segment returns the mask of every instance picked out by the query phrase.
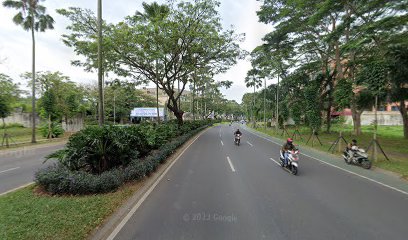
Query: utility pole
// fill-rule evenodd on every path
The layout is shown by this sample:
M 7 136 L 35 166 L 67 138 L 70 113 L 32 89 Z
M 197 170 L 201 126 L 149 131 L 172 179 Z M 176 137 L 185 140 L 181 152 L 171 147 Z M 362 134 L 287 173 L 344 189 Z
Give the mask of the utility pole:
M 266 129 L 266 78 L 264 78 L 264 129 Z
M 99 113 L 99 117 L 98 121 L 100 127 L 104 125 L 104 107 L 103 86 L 103 79 L 102 58 L 102 0 L 98 0 L 98 7 L 97 5 L 98 10 L 97 14 L 98 22 L 98 70 L 99 100 L 99 110 L 98 115 Z
M 278 75 L 278 79 L 276 91 L 276 124 L 275 122 L 276 126 L 276 129 L 278 132 L 279 128 L 279 73 Z

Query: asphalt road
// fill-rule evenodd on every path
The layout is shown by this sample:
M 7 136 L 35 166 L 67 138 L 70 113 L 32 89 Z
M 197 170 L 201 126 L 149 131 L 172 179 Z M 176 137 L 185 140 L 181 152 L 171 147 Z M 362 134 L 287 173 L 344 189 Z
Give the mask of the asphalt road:
M 47 144 L 30 147 L 17 148 L 12 150 L 4 150 L 0 151 L 0 194 L 19 187 L 29 183 L 33 181 L 34 173 L 40 168 L 52 163 L 52 161 L 48 161 L 43 165 L 44 157 L 53 152 L 63 147 L 66 143 L 54 143 L 52 144 Z
M 280 146 L 247 131 L 243 131 L 242 146 L 233 145 L 233 127 L 219 126 L 210 129 L 198 138 L 177 161 L 146 199 L 124 225 L 119 227 L 117 235 L 110 235 L 116 239 L 244 239 L 306 239 L 315 240 L 356 239 L 361 240 L 372 239 L 408 239 L 408 197 L 407 193 L 368 178 L 319 161 L 313 156 L 301 156 L 298 176 L 291 175 L 270 158 L 277 159 Z

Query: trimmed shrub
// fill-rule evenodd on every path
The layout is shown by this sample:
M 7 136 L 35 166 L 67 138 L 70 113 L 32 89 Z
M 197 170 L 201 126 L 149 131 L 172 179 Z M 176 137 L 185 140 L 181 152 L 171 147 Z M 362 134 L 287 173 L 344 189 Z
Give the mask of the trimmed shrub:
M 104 193 L 114 191 L 126 182 L 130 181 L 139 180 L 146 176 L 148 176 L 156 170 L 160 164 L 164 162 L 177 148 L 198 132 L 207 127 L 206 122 L 203 122 L 198 125 L 192 125 L 199 127 L 173 139 L 164 144 L 157 150 L 153 151 L 142 159 L 133 157 L 129 163 L 125 165 L 118 166 L 108 171 L 103 172 L 100 174 L 93 174 L 89 171 L 83 171 L 84 167 L 78 167 L 68 166 L 69 163 L 79 164 L 77 162 L 61 160 L 59 163 L 37 171 L 35 175 L 35 182 L 49 192 L 53 194 L 87 194 Z M 89 138 L 97 138 L 106 131 L 110 134 L 106 138 L 112 138 L 123 139 L 117 135 L 123 134 L 123 137 L 133 137 L 125 134 L 129 132 L 138 136 L 138 138 L 129 141 L 134 143 L 139 141 L 134 140 L 140 138 L 140 129 L 122 128 L 127 130 L 120 130 L 115 133 L 109 132 L 111 129 L 97 128 L 97 130 L 84 130 L 82 133 L 75 136 L 74 140 L 70 139 L 69 146 L 67 149 L 60 151 L 73 151 L 75 147 L 79 146 L 77 155 L 91 153 L 81 144 L 89 143 Z M 78 142 L 82 143 L 77 145 L 72 142 Z M 118 145 L 119 144 L 112 141 L 110 143 Z M 168 132 L 175 132 L 173 128 Z M 126 152 L 122 155 L 130 156 Z M 74 154 L 70 152 L 63 155 Z M 129 146 L 123 149 L 132 148 Z M 121 152 L 121 149 L 114 152 Z M 86 132 L 90 135 L 85 135 Z M 138 145 L 141 146 L 141 141 Z M 169 134 L 166 136 L 173 136 Z

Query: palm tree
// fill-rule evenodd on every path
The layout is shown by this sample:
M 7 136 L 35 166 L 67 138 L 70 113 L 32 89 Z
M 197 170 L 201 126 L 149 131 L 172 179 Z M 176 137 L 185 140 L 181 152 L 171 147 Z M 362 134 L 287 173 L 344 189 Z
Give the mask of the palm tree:
M 137 11 L 135 15 L 137 17 L 142 21 L 155 23 L 157 21 L 162 20 L 166 17 L 170 10 L 168 6 L 164 5 L 161 5 L 156 2 L 154 2 L 150 4 L 143 2 L 142 5 L 145 13 Z M 155 62 L 156 68 L 156 99 L 157 117 L 157 121 L 160 122 L 159 107 L 159 77 L 158 66 L 159 62 L 157 58 Z
M 49 14 L 45 14 L 46 8 L 38 3 L 40 0 L 7 0 L 3 2 L 3 6 L 5 7 L 17 9 L 19 11 L 13 18 L 13 22 L 17 25 L 21 25 L 25 31 L 31 31 L 32 39 L 32 143 L 36 143 L 35 126 L 36 128 L 35 114 L 36 116 L 35 105 L 35 38 L 34 31 L 38 31 L 43 32 L 47 29 L 53 29 L 54 20 Z
M 258 70 L 254 69 L 250 69 L 252 70 L 249 70 L 245 79 L 246 87 L 253 87 L 254 89 L 253 97 L 252 116 L 252 120 L 254 125 L 255 125 L 254 116 L 255 98 L 255 95 L 256 89 L 262 86 L 262 82 L 261 78 L 258 77 Z

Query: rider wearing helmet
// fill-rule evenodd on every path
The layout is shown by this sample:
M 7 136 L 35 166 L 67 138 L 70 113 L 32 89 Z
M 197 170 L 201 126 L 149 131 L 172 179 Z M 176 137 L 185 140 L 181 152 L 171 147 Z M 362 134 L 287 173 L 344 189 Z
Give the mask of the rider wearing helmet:
M 288 151 L 291 151 L 296 149 L 296 148 L 293 144 L 293 139 L 289 138 L 288 138 L 286 143 L 282 146 L 281 152 L 283 156 L 284 160 L 284 166 L 286 166 L 288 162 Z
M 235 136 L 239 134 L 239 135 L 243 135 L 242 134 L 238 128 L 234 133 Z

